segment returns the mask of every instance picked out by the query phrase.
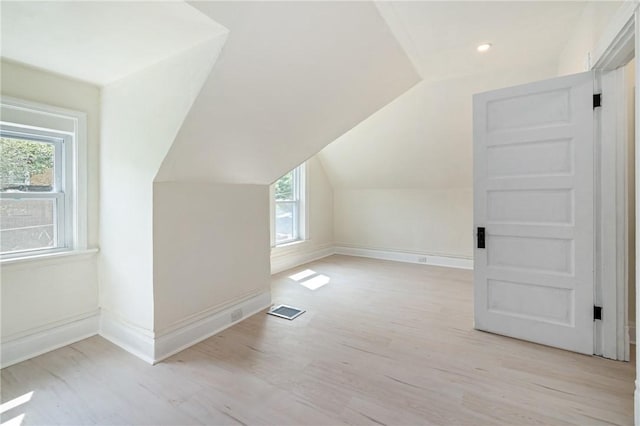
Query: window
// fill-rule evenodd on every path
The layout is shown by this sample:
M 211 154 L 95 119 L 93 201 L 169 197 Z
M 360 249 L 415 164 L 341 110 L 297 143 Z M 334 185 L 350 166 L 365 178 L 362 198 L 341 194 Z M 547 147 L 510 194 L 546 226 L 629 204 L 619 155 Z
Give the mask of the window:
M 289 172 L 276 181 L 272 187 L 273 195 L 273 231 L 272 244 L 276 246 L 304 239 L 304 197 L 305 168 L 304 164 Z
M 84 128 L 84 115 L 78 112 L 73 115 L 60 115 L 61 110 L 2 98 L 2 120 L 0 124 L 0 255 L 3 259 L 21 257 L 86 247 L 86 237 L 83 233 L 84 225 L 79 212 L 81 190 L 85 188 L 78 180 L 78 158 L 80 130 Z

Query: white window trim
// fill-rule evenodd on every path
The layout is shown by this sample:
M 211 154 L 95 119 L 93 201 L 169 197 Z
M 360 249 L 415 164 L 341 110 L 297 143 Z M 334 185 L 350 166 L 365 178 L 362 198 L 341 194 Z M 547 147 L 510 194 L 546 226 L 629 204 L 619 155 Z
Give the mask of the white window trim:
M 308 239 L 308 190 L 308 175 L 305 162 L 294 169 L 298 175 L 297 179 L 298 181 L 298 206 L 299 210 L 297 214 L 296 220 L 298 224 L 298 233 L 297 238 L 276 243 L 275 232 L 275 212 L 276 204 L 274 188 L 275 182 L 270 187 L 270 226 L 271 248 L 279 248 L 297 244 Z
M 67 234 L 66 243 L 67 247 L 45 250 L 37 250 L 4 255 L 0 259 L 0 263 L 12 261 L 19 259 L 35 257 L 40 258 L 49 254 L 56 255 L 64 252 L 87 251 L 87 117 L 86 113 L 5 96 L 1 97 L 0 104 L 0 125 L 8 130 L 23 131 L 33 134 L 46 134 L 64 135 L 66 146 L 65 150 L 66 192 L 65 200 L 66 222 L 64 227 Z

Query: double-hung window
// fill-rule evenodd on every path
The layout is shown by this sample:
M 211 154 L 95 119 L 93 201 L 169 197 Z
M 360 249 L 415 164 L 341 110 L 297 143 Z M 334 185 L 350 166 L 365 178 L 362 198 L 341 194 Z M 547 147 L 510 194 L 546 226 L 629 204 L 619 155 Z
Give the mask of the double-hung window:
M 272 240 L 274 245 L 281 245 L 304 239 L 304 193 L 305 169 L 304 164 L 287 173 L 275 182 L 272 189 L 274 210 L 273 215 L 274 219 Z
M 78 117 L 60 115 L 58 111 L 52 113 L 40 108 L 31 109 L 20 103 L 6 102 L 3 98 L 2 107 L 3 116 L 0 125 L 0 258 L 5 259 L 44 254 L 81 248 L 86 242 L 86 236 L 80 234 L 83 228 L 78 212 L 77 143 L 79 126 Z

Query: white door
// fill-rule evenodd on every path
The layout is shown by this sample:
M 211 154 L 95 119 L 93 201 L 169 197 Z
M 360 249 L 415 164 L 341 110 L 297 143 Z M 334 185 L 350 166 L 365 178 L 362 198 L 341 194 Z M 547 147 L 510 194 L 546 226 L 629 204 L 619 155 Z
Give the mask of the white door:
M 474 95 L 474 229 L 485 228 L 484 249 L 476 233 L 474 256 L 474 282 L 475 328 L 486 331 L 593 355 L 594 233 L 594 149 L 593 74 L 589 72 Z

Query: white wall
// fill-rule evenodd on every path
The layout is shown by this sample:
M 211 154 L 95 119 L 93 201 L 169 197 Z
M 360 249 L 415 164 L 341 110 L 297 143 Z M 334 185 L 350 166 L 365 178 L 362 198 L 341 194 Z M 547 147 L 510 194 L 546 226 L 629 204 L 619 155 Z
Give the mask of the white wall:
M 416 189 L 381 189 L 335 189 L 334 207 L 336 246 L 416 253 L 470 259 L 473 253 L 472 244 L 473 209 L 471 188 L 434 190 Z
M 10 265 L 2 266 L 2 343 L 66 323 L 84 315 L 93 315 L 97 313 L 98 305 L 98 294 L 95 254 L 88 254 L 48 260 L 30 261 Z
M 156 341 L 156 356 L 172 352 L 188 340 L 192 343 L 205 336 L 206 332 L 188 333 L 210 320 L 221 326 L 230 324 L 226 310 L 234 310 L 261 292 L 260 304 L 269 302 L 269 210 L 268 185 L 345 131 L 415 84 L 420 79 L 372 3 L 351 2 L 197 2 L 192 5 L 230 30 L 228 39 L 210 75 L 184 121 L 155 179 L 153 252 L 154 260 L 154 330 Z M 314 238 L 312 229 L 312 240 L 305 247 L 324 240 L 322 236 Z M 264 197 L 249 192 L 257 184 Z M 332 220 L 325 218 L 321 226 L 330 228 Z M 205 199 L 197 192 L 191 187 L 202 189 Z M 184 189 L 183 195 L 169 189 Z M 243 313 L 255 310 L 257 303 Z M 169 226 L 182 228 L 183 234 Z M 331 193 L 322 196 L 331 200 Z
M 183 121 L 213 66 L 224 40 L 224 36 L 214 38 L 180 54 L 103 88 L 102 92 L 101 145 L 100 169 L 101 173 L 101 209 L 100 302 L 103 310 L 122 322 L 139 328 L 148 334 L 152 333 L 154 325 L 153 288 L 153 180 Z
M 269 188 L 265 185 L 242 185 L 172 182 L 155 182 L 154 187 L 154 287 L 155 331 L 157 336 L 193 318 L 208 315 L 253 296 L 269 291 L 269 259 L 268 255 L 269 239 Z
M 307 181 L 306 201 L 307 231 L 306 240 L 271 249 L 271 274 L 276 273 L 327 255 L 331 254 L 334 241 L 334 195 L 332 186 L 317 155 L 308 160 L 306 165 Z M 273 204 L 273 200 L 269 201 Z
M 1 324 L 2 342 L 22 337 L 38 331 L 73 320 L 79 316 L 93 314 L 98 307 L 98 290 L 95 255 L 61 257 L 48 260 L 33 260 L 1 266 Z M 98 171 L 100 91 L 98 87 L 92 85 L 2 60 L 1 91 L 3 95 L 87 113 L 88 138 L 87 142 L 88 180 L 88 247 L 96 247 L 98 243 Z
M 528 69 L 511 69 L 435 82 L 422 82 L 322 150 L 319 156 L 334 189 L 334 234 L 336 245 L 341 246 L 464 258 L 472 258 L 472 94 L 484 91 L 537 80 L 553 76 L 556 71 L 554 60 Z
M 589 70 L 589 64 L 587 60 L 588 55 L 593 49 L 607 25 L 623 3 L 619 1 L 593 1 L 588 2 L 577 24 L 575 25 L 571 36 L 567 42 L 558 59 L 558 66 L 557 75 L 564 75 L 582 72 Z

